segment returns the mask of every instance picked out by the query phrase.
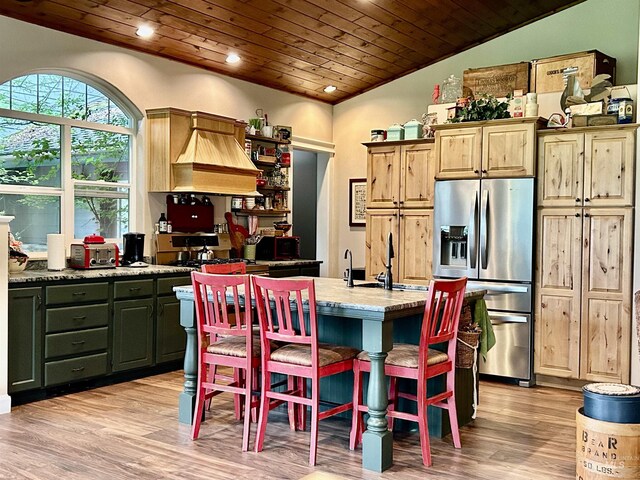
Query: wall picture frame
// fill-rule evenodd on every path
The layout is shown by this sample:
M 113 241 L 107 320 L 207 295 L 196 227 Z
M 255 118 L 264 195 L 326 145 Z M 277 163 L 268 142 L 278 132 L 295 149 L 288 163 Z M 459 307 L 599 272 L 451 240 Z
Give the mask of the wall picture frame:
M 366 225 L 366 199 L 367 187 L 366 178 L 349 178 L 349 225 L 357 227 Z

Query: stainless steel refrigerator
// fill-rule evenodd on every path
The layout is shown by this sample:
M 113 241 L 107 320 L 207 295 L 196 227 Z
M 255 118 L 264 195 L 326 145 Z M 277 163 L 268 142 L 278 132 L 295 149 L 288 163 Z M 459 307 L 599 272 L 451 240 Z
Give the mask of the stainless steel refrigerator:
M 489 292 L 485 297 L 496 339 L 496 345 L 489 351 L 486 362 L 480 359 L 480 372 L 488 374 L 517 379 L 523 386 L 533 385 L 532 362 L 533 315 L 532 306 L 534 203 L 534 178 L 519 178 L 514 179 L 461 180 L 437 181 L 435 189 L 433 263 L 434 276 L 444 278 L 469 277 L 469 286 L 484 288 Z

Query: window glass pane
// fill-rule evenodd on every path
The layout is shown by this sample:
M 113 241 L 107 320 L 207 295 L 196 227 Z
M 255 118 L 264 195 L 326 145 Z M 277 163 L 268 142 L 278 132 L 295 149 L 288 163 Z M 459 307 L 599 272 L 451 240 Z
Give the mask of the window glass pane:
M 55 187 L 61 187 L 61 170 L 60 149 L 61 127 L 57 125 L 0 117 L 0 184 L 25 185 Z
M 4 84 L 0 85 L 0 108 L 9 109 L 10 109 L 10 82 L 5 82 Z
M 64 101 L 63 104 L 63 117 L 81 120 L 86 120 L 86 85 L 83 83 L 71 78 L 64 77 L 63 82 Z
M 109 101 L 109 123 L 113 125 L 121 126 L 126 127 L 131 127 L 131 121 L 129 117 L 113 102 Z
M 58 117 L 62 116 L 62 77 L 58 75 L 48 75 L 42 74 L 38 76 L 38 113 L 47 115 L 58 116 Z
M 87 88 L 87 120 L 90 121 L 100 123 L 108 123 L 109 119 L 109 101 L 107 97 L 97 90 L 89 86 Z
M 106 238 L 121 238 L 123 233 L 129 230 L 128 220 L 129 216 L 129 188 L 121 188 L 85 186 L 77 186 L 75 197 L 75 214 L 74 237 L 79 238 L 95 233 Z
M 36 252 L 46 252 L 47 248 L 46 234 L 60 232 L 61 206 L 60 196 L 0 194 L 0 215 L 11 215 L 15 217 L 10 223 L 11 230 L 17 240 L 23 242 L 22 249 L 28 254 Z
M 12 91 L 11 109 L 14 110 L 26 112 L 37 113 L 37 75 L 33 74 L 17 78 L 11 81 Z
M 71 131 L 72 157 L 72 177 L 77 180 L 85 180 L 129 183 L 129 146 L 130 136 L 126 135 L 73 127 Z

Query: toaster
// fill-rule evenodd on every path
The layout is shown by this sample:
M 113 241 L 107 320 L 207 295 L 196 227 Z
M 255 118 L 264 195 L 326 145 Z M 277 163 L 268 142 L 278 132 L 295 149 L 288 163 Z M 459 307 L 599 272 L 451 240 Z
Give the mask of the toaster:
M 112 268 L 119 266 L 119 250 L 117 245 L 113 243 L 84 243 L 82 244 L 71 244 L 70 249 L 70 267 L 78 269 L 89 269 Z

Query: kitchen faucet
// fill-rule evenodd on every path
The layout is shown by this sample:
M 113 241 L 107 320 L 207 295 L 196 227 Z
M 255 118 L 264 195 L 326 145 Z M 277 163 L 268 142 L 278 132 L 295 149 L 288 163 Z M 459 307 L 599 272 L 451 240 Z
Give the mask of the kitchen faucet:
M 348 258 L 349 262 L 349 265 L 347 271 L 345 272 L 346 274 L 347 287 L 351 288 L 354 287 L 353 279 L 352 264 L 352 252 L 348 249 L 347 248 L 344 255 L 344 259 Z
M 391 263 L 391 259 L 394 258 L 394 253 L 392 239 L 392 232 L 389 231 L 387 239 L 387 249 L 385 271 L 381 273 L 376 276 L 376 280 L 384 282 L 384 289 L 388 290 L 392 290 L 393 286 L 392 267 Z

